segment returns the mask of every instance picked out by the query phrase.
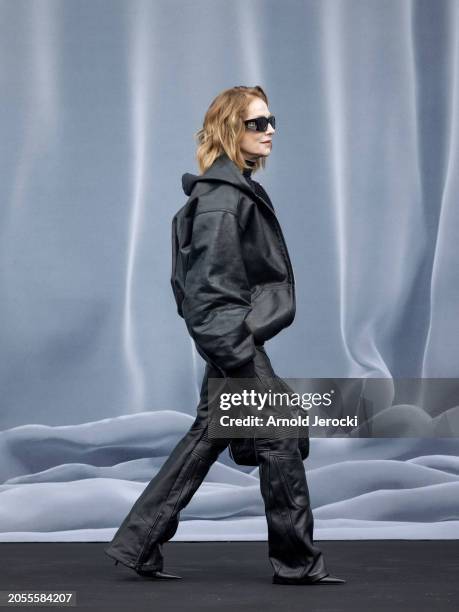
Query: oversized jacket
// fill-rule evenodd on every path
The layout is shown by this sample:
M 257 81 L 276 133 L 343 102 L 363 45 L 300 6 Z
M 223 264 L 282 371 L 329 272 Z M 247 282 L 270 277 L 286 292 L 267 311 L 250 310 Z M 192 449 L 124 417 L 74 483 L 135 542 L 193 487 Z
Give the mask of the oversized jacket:
M 182 187 L 188 199 L 172 218 L 172 268 L 171 283 L 179 314 L 183 319 L 200 355 L 226 376 L 252 376 L 255 345 L 267 341 L 293 322 L 296 310 L 294 273 L 283 234 L 275 212 L 267 202 L 255 192 L 238 167 L 227 155 L 223 153 L 202 176 L 187 173 L 182 176 Z

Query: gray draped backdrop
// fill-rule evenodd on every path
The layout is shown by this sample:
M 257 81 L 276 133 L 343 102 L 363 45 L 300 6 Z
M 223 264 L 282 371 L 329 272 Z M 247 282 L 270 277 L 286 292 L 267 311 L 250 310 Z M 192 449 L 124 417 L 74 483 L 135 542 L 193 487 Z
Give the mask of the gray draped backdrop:
M 1 137 L 0 284 L 1 469 L 0 540 L 107 540 L 194 418 L 204 365 L 176 311 L 170 284 L 170 221 L 186 200 L 181 188 L 181 174 L 197 171 L 194 136 L 212 99 L 223 89 L 239 84 L 264 86 L 278 124 L 266 170 L 256 175 L 272 198 L 287 239 L 297 279 L 297 312 L 294 324 L 266 345 L 276 372 L 285 377 L 459 377 L 459 205 L 459 2 L 452 0 L 73 0 L 3 0 L 0 4 Z M 459 535 L 459 442 L 457 438 L 341 439 L 312 439 L 310 460 L 305 461 L 318 539 L 387 538 L 453 538 Z M 238 468 L 224 452 L 183 514 L 175 539 L 266 539 L 266 529 L 257 469 Z

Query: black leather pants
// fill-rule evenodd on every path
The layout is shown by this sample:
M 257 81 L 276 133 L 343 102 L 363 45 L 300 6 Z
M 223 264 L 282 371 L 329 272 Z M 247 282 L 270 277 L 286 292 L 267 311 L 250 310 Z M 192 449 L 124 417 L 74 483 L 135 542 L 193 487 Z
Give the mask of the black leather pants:
M 229 443 L 229 439 L 209 438 L 207 434 L 207 377 L 217 378 L 221 375 L 211 366 L 207 365 L 201 388 L 201 395 L 196 418 L 190 429 L 178 443 L 155 477 L 150 482 L 135 503 L 104 551 L 109 556 L 134 569 L 150 569 L 163 570 L 162 544 L 173 537 L 178 527 L 180 512 L 189 502 L 204 479 L 214 461 Z M 303 461 L 295 438 L 273 439 L 256 439 L 256 451 L 259 470 L 261 492 L 264 502 L 268 528 L 269 559 L 276 575 L 288 578 L 306 577 L 314 581 L 328 575 L 322 554 L 313 544 L 313 518 Z M 267 354 L 263 347 L 257 347 L 255 364 L 258 377 L 276 378 Z

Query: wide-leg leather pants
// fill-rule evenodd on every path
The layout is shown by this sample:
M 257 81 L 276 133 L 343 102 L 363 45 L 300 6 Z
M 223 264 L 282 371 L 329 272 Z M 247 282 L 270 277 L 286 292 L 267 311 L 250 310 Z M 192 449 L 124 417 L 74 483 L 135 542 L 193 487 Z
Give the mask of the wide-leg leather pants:
M 125 518 L 104 552 L 111 557 L 132 568 L 146 570 L 163 570 L 162 545 L 173 537 L 178 527 L 180 512 L 189 502 L 218 456 L 229 445 L 230 439 L 209 438 L 207 426 L 208 392 L 207 379 L 222 376 L 217 370 L 207 364 L 202 383 L 196 419 L 189 430 L 178 443 L 159 471 L 146 487 Z M 288 578 L 304 578 L 313 582 L 328 574 L 322 554 L 313 543 L 313 529 L 314 523 L 304 467 L 296 438 L 271 439 L 259 438 L 256 442 L 256 454 L 259 467 L 260 489 L 264 501 L 268 530 L 269 559 L 276 575 Z M 258 345 L 255 360 L 256 374 L 261 378 L 277 378 L 264 347 Z

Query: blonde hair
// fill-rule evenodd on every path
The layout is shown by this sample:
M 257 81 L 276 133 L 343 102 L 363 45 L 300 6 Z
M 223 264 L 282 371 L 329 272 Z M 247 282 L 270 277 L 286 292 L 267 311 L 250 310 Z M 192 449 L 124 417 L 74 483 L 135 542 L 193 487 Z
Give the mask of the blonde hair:
M 251 87 L 243 86 L 235 86 L 220 93 L 211 103 L 204 117 L 203 127 L 194 134 L 198 144 L 196 156 L 201 174 L 205 172 L 221 154 L 226 153 L 231 160 L 237 165 L 242 172 L 247 166 L 239 145 L 246 128 L 244 122 L 246 109 L 254 97 L 260 97 L 268 106 L 268 98 L 260 86 Z M 255 162 L 253 172 L 265 167 L 266 157 L 260 157 Z

